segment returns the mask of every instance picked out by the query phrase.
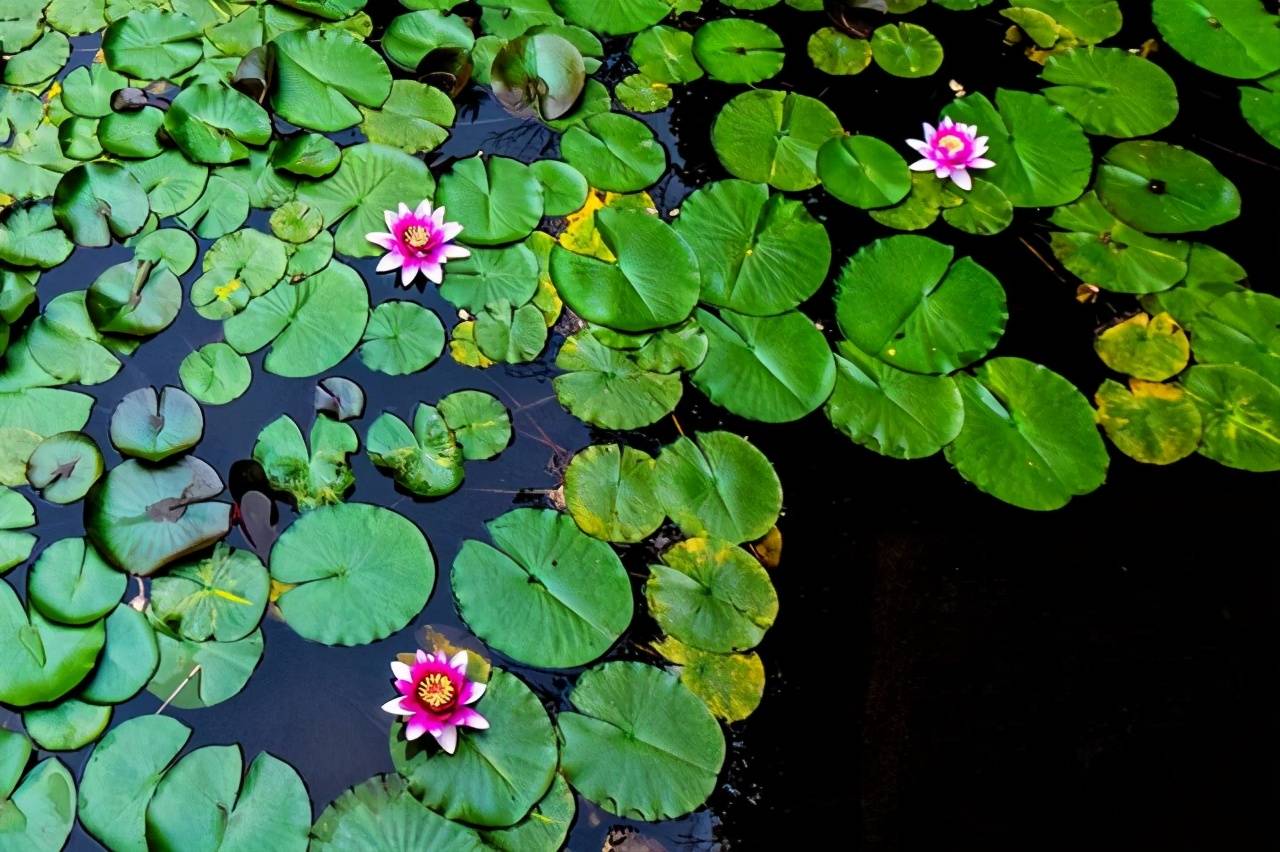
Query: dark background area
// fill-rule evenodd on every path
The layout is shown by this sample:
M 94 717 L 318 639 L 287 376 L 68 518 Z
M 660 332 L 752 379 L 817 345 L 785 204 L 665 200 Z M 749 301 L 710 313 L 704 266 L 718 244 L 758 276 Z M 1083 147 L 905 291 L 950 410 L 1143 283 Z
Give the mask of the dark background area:
M 632 826 L 668 849 L 854 848 L 919 850 L 1254 849 L 1266 844 L 1275 807 L 1275 556 L 1268 542 L 1280 477 L 1234 472 L 1196 456 L 1166 468 L 1138 465 L 1113 450 L 1107 484 L 1056 513 L 1036 514 L 1003 505 L 963 482 L 942 458 L 900 463 L 854 446 L 817 412 L 800 423 L 772 426 L 727 419 L 690 385 L 677 415 L 686 431 L 724 426 L 748 437 L 776 463 L 786 494 L 783 562 L 774 574 L 781 602 L 779 619 L 760 649 L 769 677 L 757 714 L 729 729 L 727 767 L 707 810 L 673 824 Z M 386 664 L 425 625 L 457 627 L 447 569 L 463 539 L 484 536 L 483 523 L 558 483 L 556 463 L 588 441 L 627 440 L 652 450 L 677 434 L 670 418 L 637 435 L 590 434 L 554 402 L 549 381 L 557 338 L 538 364 L 479 372 L 443 359 L 420 375 L 394 379 L 368 372 L 355 355 L 330 372 L 359 380 L 370 400 L 360 433 L 382 409 L 407 417 L 415 404 L 466 386 L 495 392 L 513 409 L 517 438 L 497 461 L 468 464 L 464 489 L 442 501 L 420 501 L 402 494 L 361 455 L 353 458 L 358 484 L 349 499 L 385 504 L 414 519 L 431 540 L 440 571 L 428 609 L 399 635 L 363 648 L 330 648 L 305 642 L 277 620 L 265 622 L 266 654 L 244 692 L 214 709 L 170 712 L 196 729 L 192 744 L 242 742 L 248 759 L 264 748 L 293 763 L 308 783 L 317 813 L 345 788 L 390 767 L 381 702 L 391 696 Z M 757 15 L 785 36 L 788 64 L 771 86 L 820 96 L 847 127 L 899 144 L 953 97 L 948 80 L 992 96 L 998 86 L 1037 91 L 1039 68 L 1002 41 L 1007 25 L 996 5 L 972 13 L 917 10 L 907 19 L 932 29 L 948 52 L 942 71 L 922 80 L 893 79 L 874 66 L 855 78 L 815 73 L 803 49 L 809 34 L 827 21 L 780 6 Z M 971 238 L 940 223 L 926 232 L 994 271 L 1008 292 L 1011 320 L 995 354 L 1023 356 L 1053 368 L 1090 396 L 1108 372 L 1091 350 L 1096 330 L 1137 308 L 1131 296 L 1077 303 L 1075 277 L 1049 263 L 1047 211 L 1020 210 L 1009 233 Z M 1178 81 L 1182 114 L 1160 136 L 1208 156 L 1244 193 L 1244 216 L 1203 237 L 1244 264 L 1255 288 L 1275 291 L 1280 153 L 1258 138 L 1238 114 L 1236 83 L 1202 72 L 1164 48 L 1151 56 Z M 726 176 L 708 142 L 714 112 L 742 88 L 703 81 L 679 91 L 672 112 L 646 117 L 672 153 L 673 169 L 652 194 L 664 213 L 676 208 L 690 188 Z M 312 383 L 266 375 L 258 352 L 251 392 L 228 406 L 206 407 L 206 437 L 196 452 L 224 474 L 249 455 L 258 430 L 283 412 L 310 423 Z M 113 466 L 119 460 L 105 437 L 117 398 L 142 384 L 176 384 L 180 358 L 222 332 L 187 306 L 174 327 L 147 343 L 112 382 L 89 390 L 100 400 L 88 428 Z M 436 173 L 478 149 L 529 160 L 556 155 L 556 136 L 508 117 L 482 91 L 463 97 L 453 138 L 427 159 Z M 856 249 L 891 232 L 818 191 L 802 195 L 832 235 L 835 272 Z M 127 251 L 86 251 L 40 280 L 40 300 L 84 286 Z M 366 261 L 356 263 L 377 302 L 396 297 L 422 300 L 452 325 L 453 313 L 433 289 L 405 293 Z M 40 547 L 81 531 L 81 508 L 38 504 Z M 617 820 L 582 803 L 568 848 L 594 851 Z M 573 674 L 526 670 L 497 659 L 531 682 L 549 708 L 563 707 Z M 1147 2 L 1125 3 L 1126 29 L 1109 44 L 1134 48 L 1155 35 Z M 653 621 L 638 611 L 633 629 L 609 656 L 645 659 Z M 829 286 L 803 308 L 835 338 Z M 611 84 L 627 73 L 624 40 L 614 40 L 603 78 Z M 159 700 L 145 694 L 119 710 L 113 723 L 155 710 Z M 640 574 L 652 553 L 639 546 L 623 553 L 629 569 Z M 88 751 L 62 757 L 78 776 Z M 78 828 L 71 849 L 97 848 Z M 76 61 L 89 62 L 94 45 L 79 43 Z M 5 577 L 21 591 L 26 580 L 20 570 Z

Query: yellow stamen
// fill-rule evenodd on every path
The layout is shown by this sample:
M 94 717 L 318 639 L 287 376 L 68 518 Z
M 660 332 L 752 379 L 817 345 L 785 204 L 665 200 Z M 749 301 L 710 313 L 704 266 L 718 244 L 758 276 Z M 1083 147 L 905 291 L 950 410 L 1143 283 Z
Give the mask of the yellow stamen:
M 405 229 L 403 233 L 403 240 L 410 248 L 417 249 L 421 249 L 425 247 L 429 240 L 429 235 L 425 227 L 417 225 L 413 225 Z
M 225 284 L 214 288 L 215 297 L 219 300 L 224 301 L 228 300 L 231 295 L 237 291 L 243 286 L 239 279 L 232 279 Z
M 417 689 L 417 697 L 430 708 L 440 708 L 452 701 L 454 696 L 454 688 L 451 680 L 444 673 L 432 673 L 425 676 L 419 683 Z
M 953 135 L 948 135 L 942 137 L 936 142 L 937 146 L 944 149 L 949 153 L 954 154 L 962 150 L 965 144 L 963 140 Z

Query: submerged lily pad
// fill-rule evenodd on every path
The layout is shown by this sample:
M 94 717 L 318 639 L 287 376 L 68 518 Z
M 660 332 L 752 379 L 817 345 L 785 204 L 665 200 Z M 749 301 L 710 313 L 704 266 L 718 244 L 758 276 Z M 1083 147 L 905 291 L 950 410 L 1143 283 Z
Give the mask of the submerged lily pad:
M 220 542 L 210 556 L 177 565 L 153 581 L 151 589 L 151 604 L 153 616 L 184 638 L 198 642 L 214 639 L 220 642 L 230 642 L 245 638 L 258 626 L 266 607 L 270 582 L 266 569 L 251 551 L 234 549 Z
M 391 510 L 372 505 L 353 503 L 318 508 L 295 521 L 276 542 L 270 556 L 271 579 L 288 587 L 277 601 L 286 622 L 305 638 L 331 645 L 361 645 L 384 638 L 404 627 L 425 605 L 435 581 L 435 562 L 426 539 L 413 522 Z
M 130 458 L 111 470 L 86 501 L 85 520 L 87 533 L 102 555 L 123 571 L 144 576 L 185 555 L 199 550 L 224 536 L 229 530 L 231 505 L 211 500 L 222 492 L 223 484 L 217 473 L 207 464 L 190 455 L 158 467 L 150 467 Z
M 629 579 L 620 561 L 609 545 L 581 533 L 570 517 L 551 510 L 516 509 L 488 523 L 487 527 L 496 547 L 473 540 L 465 541 L 452 567 L 452 587 L 460 614 L 475 633 L 489 645 L 514 660 L 543 668 L 565 668 L 588 663 L 603 654 L 629 625 L 633 613 Z
M 707 707 L 671 674 L 650 666 L 629 662 L 610 662 L 583 673 L 569 698 L 577 712 L 560 712 L 558 723 L 564 743 L 561 770 L 577 791 L 607 811 L 628 818 L 653 821 L 678 817 L 701 806 L 713 790 L 726 753 L 723 734 Z
M 555 775 L 558 755 L 555 734 L 549 719 L 537 696 L 516 676 L 495 667 L 476 709 L 490 724 L 486 730 L 465 729 L 459 733 L 455 754 L 441 752 L 428 737 L 407 742 L 401 725 L 393 726 L 390 747 L 395 769 L 408 779 L 410 788 L 429 807 L 448 818 L 476 826 L 499 827 L 514 825 L 541 799 Z

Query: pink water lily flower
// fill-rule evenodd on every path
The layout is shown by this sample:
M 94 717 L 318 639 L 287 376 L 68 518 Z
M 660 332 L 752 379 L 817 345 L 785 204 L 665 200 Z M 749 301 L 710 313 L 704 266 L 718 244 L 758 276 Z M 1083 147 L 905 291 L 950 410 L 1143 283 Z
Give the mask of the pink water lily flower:
M 418 649 L 415 663 L 411 666 L 397 660 L 391 663 L 396 689 L 402 695 L 381 706 L 385 712 L 407 717 L 406 738 L 411 741 L 419 738 L 425 733 L 431 734 L 446 753 L 453 754 L 456 748 L 458 727 L 489 729 L 488 721 L 468 705 L 473 704 L 484 694 L 487 685 L 468 679 L 466 674 L 468 656 L 466 651 L 460 651 L 450 659 L 441 651 L 430 655 Z
M 463 229 L 461 224 L 445 221 L 445 209 L 441 207 L 433 209 L 429 201 L 423 200 L 414 211 L 402 202 L 397 212 L 387 211 L 385 215 L 388 233 L 374 232 L 366 235 L 367 239 L 388 252 L 377 265 L 378 273 L 400 268 L 400 285 L 409 288 L 419 271 L 429 280 L 438 284 L 442 282 L 444 264 L 451 259 L 469 257 L 469 250 L 452 242 Z
M 989 137 L 977 135 L 977 126 L 953 122 L 950 117 L 943 119 L 937 129 L 927 123 L 923 124 L 924 140 L 908 139 L 906 143 L 923 156 L 909 167 L 915 171 L 926 171 L 933 170 L 939 179 L 949 179 L 962 190 L 970 190 L 973 184 L 968 169 L 988 169 L 996 164 L 983 156 L 987 151 Z

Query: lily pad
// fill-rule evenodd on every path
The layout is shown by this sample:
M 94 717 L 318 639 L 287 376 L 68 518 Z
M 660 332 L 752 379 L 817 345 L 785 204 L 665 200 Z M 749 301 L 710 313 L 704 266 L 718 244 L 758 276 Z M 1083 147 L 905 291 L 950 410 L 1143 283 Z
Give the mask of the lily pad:
M 586 201 L 589 188 L 588 182 L 581 172 L 567 163 L 555 160 L 539 160 L 529 166 L 531 172 L 541 185 L 543 193 L 544 214 L 548 216 L 565 216 L 582 208 Z
M 477 390 L 459 390 L 439 399 L 438 411 L 462 448 L 464 460 L 480 460 L 494 458 L 507 447 L 512 437 L 511 418 L 505 406 L 493 395 Z
M 494 827 L 512 826 L 526 815 L 548 789 L 556 770 L 558 754 L 555 731 L 537 696 L 518 677 L 495 667 L 483 696 L 474 708 L 489 722 L 488 730 L 467 730 L 459 735 L 455 754 L 446 754 L 424 738 L 409 743 L 404 737 L 402 725 L 393 726 L 390 747 L 395 768 L 408 779 L 410 788 L 427 805 L 444 817 L 477 826 Z
M 582 674 L 569 698 L 577 712 L 562 712 L 557 719 L 563 740 L 562 771 L 577 791 L 607 811 L 628 818 L 654 821 L 683 815 L 702 805 L 715 787 L 725 754 L 724 736 L 708 708 L 673 675 L 654 667 L 632 662 L 609 662 Z
M 182 301 L 182 288 L 176 274 L 166 266 L 152 261 L 137 259 L 110 267 L 99 276 L 86 293 L 86 306 L 97 329 L 105 333 L 144 336 L 158 333 L 168 327 L 178 315 Z
M 671 4 L 665 0 L 619 0 L 605 4 L 590 0 L 558 0 L 556 8 L 568 21 L 603 35 L 624 35 L 638 32 L 664 19 L 672 10 Z
M 341 502 L 356 480 L 346 456 L 357 451 L 359 444 L 355 431 L 348 425 L 318 414 L 311 428 L 309 451 L 297 424 L 287 415 L 282 415 L 260 431 L 253 449 L 253 458 L 261 465 L 272 488 L 290 494 L 301 511 Z
M 1277 17 L 1255 0 L 1155 0 L 1152 10 L 1154 22 L 1161 35 L 1175 50 L 1202 68 L 1225 76 L 1244 79 L 1256 78 L 1280 69 L 1280 31 L 1277 27 Z
M 245 638 L 234 642 L 193 642 L 170 635 L 166 630 L 157 628 L 155 632 L 160 656 L 158 667 L 147 688 L 150 693 L 180 709 L 194 709 L 214 706 L 235 696 L 244 688 L 261 659 L 264 639 L 260 630 L 256 630 Z
M 712 653 L 688 646 L 671 637 L 665 637 L 662 641 L 653 645 L 654 649 L 680 667 L 678 671 L 680 682 L 703 701 L 715 716 L 727 722 L 735 722 L 746 718 L 754 712 L 763 697 L 765 678 L 764 666 L 757 653 L 729 654 Z
M 251 379 L 251 368 L 247 359 L 224 342 L 214 342 L 203 346 L 185 357 L 179 365 L 179 377 L 184 388 L 196 399 L 206 404 L 218 405 L 230 402 L 241 396 L 248 389 Z
M 442 324 L 434 312 L 415 303 L 403 301 L 382 302 L 373 310 L 359 350 L 361 360 L 370 369 L 390 375 L 405 375 L 420 371 L 439 357 L 444 348 L 445 332 Z
M 688 539 L 667 549 L 662 555 L 662 564 L 651 565 L 645 592 L 650 612 L 663 630 L 683 643 L 705 651 L 724 653 L 748 650 L 759 643 L 777 616 L 778 599 L 767 572 L 750 553 L 724 540 L 697 537 Z
M 557 245 L 551 253 L 550 274 L 561 297 L 577 314 L 585 319 L 624 331 L 643 331 L 675 324 L 687 318 L 697 302 L 699 288 L 697 256 L 679 233 L 658 219 L 645 213 L 617 208 L 604 208 L 596 212 L 596 225 L 607 248 L 617 259 L 615 263 L 576 253 Z
M 1150 135 L 1171 124 L 1178 112 L 1177 89 L 1171 77 L 1161 68 L 1149 60 L 1119 48 L 1087 47 L 1072 50 L 1048 57 L 1042 79 L 1055 85 L 1046 88 L 1043 93 L 1050 101 L 1066 109 L 1089 133 L 1126 138 Z
M 365 395 L 363 389 L 355 382 L 345 378 L 336 376 L 326 378 L 317 383 L 314 400 L 317 413 L 329 413 L 341 422 L 360 418 L 363 414 L 365 406 Z
M 1049 221 L 1068 231 L 1053 233 L 1050 238 L 1054 254 L 1065 267 L 1085 281 L 1114 292 L 1147 293 L 1163 291 L 1183 280 L 1187 273 L 1189 245 L 1185 242 L 1152 237 L 1124 223 L 1103 206 L 1092 190 L 1077 201 L 1054 211 Z
M 628 543 L 640 542 L 653 533 L 666 517 L 658 497 L 657 464 L 654 458 L 641 450 L 614 444 L 588 446 L 575 455 L 564 474 L 564 497 L 566 507 L 582 531 L 600 540 Z
M 152 678 L 159 664 L 159 652 L 155 632 L 144 614 L 125 604 L 118 604 L 105 620 L 106 642 L 103 652 L 92 674 L 76 694 L 83 700 L 97 704 L 119 704 L 127 701 L 142 690 Z
M 835 388 L 825 407 L 826 414 L 834 426 L 855 442 L 882 455 L 904 459 L 923 458 L 932 455 L 954 440 L 963 425 L 964 411 L 959 391 L 950 377 L 925 376 L 900 370 L 864 353 L 847 341 L 841 341 L 836 354 L 837 376 Z
M 807 52 L 816 69 L 828 74 L 845 76 L 857 74 L 866 69 L 872 61 L 872 47 L 870 41 L 860 38 L 854 38 L 833 27 L 823 27 L 813 33 L 807 41 Z
M 544 668 L 566 668 L 591 662 L 609 649 L 630 623 L 632 614 L 631 585 L 621 562 L 608 545 L 581 532 L 570 517 L 551 510 L 516 509 L 486 524 L 495 547 L 473 540 L 465 541 L 452 566 L 452 587 L 460 614 L 473 631 L 491 647 L 519 662 Z
M 870 41 L 873 57 L 877 65 L 888 73 L 898 77 L 915 78 L 930 76 L 940 68 L 943 61 L 943 47 L 936 37 L 922 26 L 907 22 L 886 24 L 876 29 Z
M 204 255 L 202 262 L 203 274 L 192 284 L 190 298 L 198 313 L 209 319 L 225 319 L 243 310 L 251 298 L 263 295 L 276 286 L 284 274 L 289 260 L 285 244 L 274 237 L 256 230 L 246 228 L 219 238 Z
M 766 457 L 749 441 L 730 432 L 716 431 L 695 434 L 693 439 L 683 436 L 665 447 L 659 457 L 657 474 L 658 494 L 664 511 L 687 537 L 706 536 L 737 543 L 759 539 L 773 527 L 781 511 L 783 490 L 776 474 Z
M 201 200 L 209 180 L 209 168 L 191 162 L 179 151 L 170 149 L 155 157 L 128 162 L 127 168 L 145 191 L 153 214 L 160 218 L 184 214 Z M 135 258 L 141 260 L 149 259 L 136 250 Z M 140 241 L 146 238 L 139 236 L 135 248 L 140 250 Z M 171 268 L 175 275 L 181 275 L 185 271 Z M 195 256 L 193 248 L 192 261 Z
M 523 239 L 539 224 L 543 213 L 542 193 L 537 179 L 527 166 L 506 157 L 491 157 L 486 160 L 478 156 L 457 162 L 451 171 L 441 178 L 436 199 L 438 205 L 448 209 L 449 218 L 464 226 L 459 238 L 463 242 L 476 245 L 495 245 Z
M 27 733 L 43 751 L 75 751 L 98 739 L 109 724 L 113 712 L 111 707 L 91 704 L 71 698 L 66 698 L 56 704 L 30 709 L 23 713 L 23 726 Z
M 266 607 L 270 582 L 266 569 L 251 551 L 233 549 L 221 541 L 210 556 L 181 563 L 153 581 L 151 589 L 152 616 L 187 640 L 202 642 L 211 639 L 221 642 L 230 642 L 245 638 L 258 626 Z
M 54 197 L 54 214 L 58 223 L 78 245 L 96 247 L 109 245 L 113 236 L 120 238 L 128 237 L 141 229 L 150 210 L 147 195 L 135 177 L 122 166 L 108 162 L 94 162 L 75 167 L 66 173 L 58 184 Z
M 960 434 L 946 449 L 946 457 L 962 477 L 1001 500 L 1026 509 L 1047 510 L 1063 507 L 1072 498 L 1097 489 L 1104 481 L 1109 458 L 1094 423 L 1093 411 L 1083 396 L 1066 379 L 1044 367 L 1019 358 L 1002 357 L 989 360 L 976 369 L 973 376 L 962 374 L 955 376 L 965 402 L 965 422 Z
M 1211 302 L 1195 321 L 1193 329 L 1193 344 L 1196 360 L 1203 364 L 1237 364 L 1253 371 L 1273 384 L 1280 381 L 1280 299 L 1269 294 L 1245 290 L 1228 293 Z
M 7 650 L 5 667 L 0 670 L 0 701 L 18 708 L 55 701 L 69 693 L 90 674 L 105 640 L 105 632 L 101 620 L 81 627 L 61 625 L 46 619 L 37 609 L 25 610 L 11 586 L 0 580 L 0 641 Z
M 526 244 L 522 243 L 495 249 L 474 248 L 469 257 L 450 261 L 444 281 L 439 290 L 441 296 L 456 307 L 477 314 L 487 306 L 504 300 L 513 305 L 522 305 L 528 302 L 538 290 L 539 263 L 537 257 Z
M 113 569 L 84 538 L 75 537 L 60 540 L 47 547 L 33 565 L 27 577 L 29 603 L 52 621 L 69 625 L 90 625 L 100 620 L 115 608 L 126 590 L 127 575 Z
M 199 163 L 228 163 L 249 157 L 246 145 L 262 146 L 271 140 L 272 128 L 268 113 L 252 99 L 227 86 L 208 83 L 197 83 L 183 88 L 164 115 L 164 126 L 171 139 L 192 161 Z
M 1104 363 L 1113 370 L 1144 380 L 1158 382 L 1171 378 L 1186 367 L 1190 354 L 1190 345 L 1185 333 L 1168 313 L 1157 314 L 1154 318 L 1145 313 L 1139 313 L 1101 332 L 1095 341 L 1094 348 Z
M 531 32 L 509 41 L 497 52 L 490 69 L 490 79 L 494 94 L 507 109 L 518 115 L 531 112 L 543 119 L 551 120 L 560 118 L 570 111 L 578 100 L 584 86 L 586 70 L 582 54 L 574 44 L 553 32 Z
M 0 758 L 14 766 L 13 777 L 0 786 L 0 792 L 4 793 L 4 819 L 0 827 L 0 845 L 7 849 L 35 852 L 57 852 L 63 848 L 75 823 L 76 786 L 73 777 L 58 759 L 50 757 L 40 762 L 25 775 L 21 774 L 31 752 L 31 742 L 21 733 L 6 730 L 0 732 Z
M 687 31 L 659 24 L 637 34 L 630 44 L 629 52 L 640 73 L 655 81 L 671 84 L 691 82 L 703 76 L 704 72 L 693 56 L 693 35 Z
M 53 205 L 46 203 L 25 206 L 14 206 L 3 211 L 0 220 L 0 260 L 21 267 L 37 267 L 48 269 L 59 265 L 74 251 L 74 245 L 56 222 Z
M 629 192 L 641 190 L 653 184 L 661 177 L 667 166 L 666 150 L 642 121 L 620 114 L 607 112 L 594 115 L 565 131 L 561 139 L 560 148 L 563 158 L 582 173 L 592 187 L 618 192 Z
M 576 816 L 576 798 L 562 776 L 557 773 L 546 793 L 525 818 L 509 828 L 482 830 L 480 834 L 489 847 L 504 852 L 541 852 L 562 847 Z
M 330 645 L 361 645 L 387 637 L 404 627 L 425 605 L 435 581 L 435 563 L 426 539 L 413 522 L 391 510 L 376 506 L 354 503 L 319 508 L 295 520 L 274 544 L 270 561 L 272 579 L 289 587 L 277 600 L 285 621 L 304 638 Z
M 448 127 L 454 123 L 456 112 L 453 102 L 446 93 L 432 86 L 408 80 L 395 80 L 392 84 L 391 94 L 378 111 L 361 106 L 363 117 L 360 128 L 370 142 L 385 144 L 413 154 L 434 150 L 449 137 Z M 337 165 L 338 150 L 335 145 L 332 151 L 332 162 L 322 174 L 326 174 Z M 296 166 L 289 171 L 298 171 Z
M 456 490 L 463 481 L 463 452 L 436 407 L 421 403 L 415 409 L 413 429 L 397 416 L 386 411 L 371 424 L 367 437 L 367 449 L 371 460 L 376 466 L 389 470 L 396 482 L 418 495 L 429 497 L 443 496 Z
M 113 468 L 99 486 L 91 491 L 86 501 L 85 518 L 87 534 L 102 555 L 122 571 L 144 576 L 152 574 L 164 565 L 203 548 L 224 536 L 230 528 L 230 504 L 211 501 L 223 491 L 223 485 L 217 473 L 208 464 L 192 456 L 186 456 L 158 467 L 149 467 L 131 458 Z
M 272 92 L 271 103 L 276 113 L 297 126 L 324 132 L 343 130 L 360 122 L 362 115 L 357 105 L 376 108 L 386 101 L 391 91 L 391 73 L 376 51 L 351 35 L 339 29 L 322 29 L 285 31 L 274 39 L 276 63 L 276 84 Z
M 1202 430 L 1201 417 L 1193 400 L 1179 386 L 1132 379 L 1128 388 L 1108 378 L 1099 388 L 1095 396 L 1098 412 L 1098 420 L 1113 443 L 1129 457 L 1144 463 L 1166 465 L 1191 455 L 1200 443 Z
M 560 348 L 555 365 L 566 372 L 552 379 L 559 402 L 580 419 L 597 426 L 610 429 L 633 429 L 653 423 L 674 410 L 683 393 L 683 383 L 678 372 L 649 370 L 640 365 L 635 354 L 610 349 L 589 331 L 583 330 L 568 338 Z
M 281 141 L 272 150 L 270 161 L 272 167 L 289 173 L 308 177 L 321 178 L 330 174 L 339 166 L 341 159 L 341 149 L 333 141 L 318 133 L 302 133 Z M 393 97 L 396 90 L 393 82 Z
M 46 30 L 37 41 L 28 48 L 8 57 L 3 72 L 3 82 L 10 86 L 24 86 L 39 87 L 58 72 L 66 64 L 71 52 L 70 42 L 65 35 L 54 30 Z
M 1179 146 L 1157 141 L 1120 142 L 1104 155 L 1097 179 L 1097 193 L 1101 202 L 1119 218 L 1136 228 L 1150 233 L 1181 233 L 1204 230 L 1239 217 L 1241 200 L 1237 188 L 1206 159 Z
M 831 394 L 836 378 L 835 364 L 825 339 L 808 317 L 796 310 L 769 317 L 752 317 L 721 309 L 719 317 L 699 308 L 696 314 L 698 323 L 706 333 L 709 345 L 706 358 L 691 375 L 692 383 L 715 403 L 740 416 L 764 422 L 786 422 L 798 419 L 821 406 Z
M 397 775 L 374 777 L 344 792 L 323 812 L 313 828 L 311 848 L 314 852 L 341 852 L 360 847 L 388 852 L 405 849 L 448 849 L 452 852 L 486 852 L 488 848 L 475 831 L 441 816 L 428 808 L 414 797 L 404 779 Z
M 846 204 L 865 209 L 890 206 L 899 202 L 910 192 L 912 184 L 911 175 L 906 161 L 888 144 L 872 136 L 857 135 L 832 138 L 819 149 L 816 163 L 817 173 L 826 191 Z
M 705 303 L 752 315 L 773 315 L 797 306 L 815 293 L 825 279 L 830 264 L 831 246 L 825 227 L 810 215 L 802 204 L 778 194 L 771 195 L 766 185 L 737 180 L 724 180 L 703 185 L 683 202 L 679 217 L 672 223 L 676 233 L 692 250 L 701 280 L 699 299 Z
M 1228 467 L 1257 472 L 1280 470 L 1280 389 L 1248 369 L 1236 365 L 1193 365 L 1180 380 L 1180 386 L 1199 410 L 1203 426 L 1203 438 L 1199 450 L 1201 454 Z
M 826 141 L 843 133 L 840 122 L 833 112 L 819 100 L 794 93 L 762 89 L 745 92 L 736 96 L 725 105 L 715 119 L 712 130 L 712 144 L 721 162 L 730 173 L 745 180 L 763 182 L 782 190 L 795 191 L 811 188 L 819 182 L 816 167 L 818 151 Z
M 40 492 L 42 498 L 54 504 L 66 504 L 81 500 L 101 475 L 104 468 L 101 452 L 92 438 L 80 432 L 64 432 L 45 438 L 33 451 L 27 462 L 27 479 L 29 484 Z
M 35 512 L 30 502 L 21 493 L 5 488 L 0 488 L 0 574 L 8 571 L 28 558 L 37 540 L 34 534 L 17 531 L 34 526 L 36 522 Z
M 924 237 L 904 235 L 879 240 L 859 250 L 842 271 L 836 283 L 836 315 L 842 332 L 856 347 L 894 366 L 919 373 L 946 374 L 975 361 L 991 350 L 1002 336 L 1008 315 L 1005 294 L 997 278 L 969 257 L 953 261 L 955 249 Z
M 107 27 L 102 36 L 102 47 L 108 67 L 119 73 L 145 80 L 168 79 L 193 66 L 200 60 L 202 53 L 200 24 L 189 15 L 152 8 L 132 11 L 116 20 Z
M 743 18 L 723 18 L 709 21 L 698 28 L 694 35 L 692 49 L 697 62 L 706 70 L 711 79 L 733 84 L 754 84 L 775 76 L 782 68 L 785 56 L 783 42 L 775 31 L 763 23 Z

